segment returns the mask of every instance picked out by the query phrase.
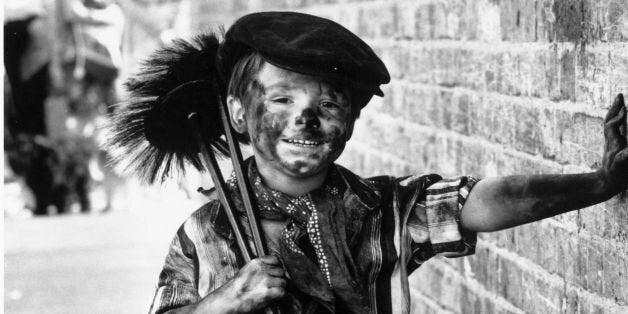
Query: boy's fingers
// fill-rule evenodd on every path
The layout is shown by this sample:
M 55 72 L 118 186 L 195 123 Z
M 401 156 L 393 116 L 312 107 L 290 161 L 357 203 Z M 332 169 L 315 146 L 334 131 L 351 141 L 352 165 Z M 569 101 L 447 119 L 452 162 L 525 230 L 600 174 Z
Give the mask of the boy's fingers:
M 624 163 L 624 167 L 628 167 L 628 148 L 624 148 L 623 150 L 616 154 L 615 158 L 615 162 Z
M 275 287 L 285 287 L 287 284 L 286 280 L 282 278 L 276 277 L 269 277 L 266 281 L 267 288 L 268 287 L 270 288 Z
M 271 287 L 273 288 L 269 288 L 268 291 L 267 296 L 272 299 L 279 298 L 283 297 L 285 294 L 285 288 L 283 287 Z
M 618 114 L 611 119 L 605 123 L 605 128 L 604 126 L 606 136 L 611 136 L 615 139 L 619 141 L 619 143 L 624 143 L 626 140 L 625 136 L 626 130 L 626 108 L 621 108 Z
M 270 266 L 266 271 L 266 272 L 269 276 L 280 277 L 284 277 L 285 273 L 283 268 L 275 266 Z
M 259 256 L 259 260 L 268 265 L 281 265 L 281 262 L 277 256 L 270 254 L 272 255 L 267 255 L 260 257 Z
M 606 116 L 605 121 L 606 122 L 607 122 L 617 115 L 617 114 L 620 110 L 620 109 L 625 107 L 623 95 L 621 93 L 616 96 L 616 97 Z
M 605 123 L 608 125 L 613 125 L 620 124 L 624 122 L 625 122 L 626 113 L 626 109 L 625 107 L 621 107 L 617 113 L 617 114 Z

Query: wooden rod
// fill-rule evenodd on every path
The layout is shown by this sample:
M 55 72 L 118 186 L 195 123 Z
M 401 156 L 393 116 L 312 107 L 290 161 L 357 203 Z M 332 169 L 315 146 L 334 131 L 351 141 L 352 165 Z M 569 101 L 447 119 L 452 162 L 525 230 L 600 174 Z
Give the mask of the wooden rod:
M 263 256 L 267 254 L 266 245 L 261 234 L 259 222 L 256 215 L 257 210 L 256 205 L 250 195 L 254 195 L 248 179 L 245 175 L 245 169 L 243 169 L 243 163 L 241 151 L 238 143 L 235 137 L 233 128 L 231 126 L 228 109 L 221 99 L 219 103 L 221 118 L 225 132 L 226 141 L 229 147 L 231 158 L 236 176 L 238 186 L 242 195 L 243 202 L 245 209 L 248 218 L 257 256 Z
M 252 255 L 245 239 L 241 228 L 238 222 L 236 215 L 235 207 L 227 194 L 227 190 L 226 185 L 215 156 L 214 152 L 206 145 L 204 140 L 200 138 L 200 133 L 197 132 L 200 149 L 199 156 L 206 166 L 209 171 L 220 201 L 229 221 L 232 230 L 235 236 L 236 242 L 239 248 L 245 263 L 251 262 Z M 197 127 L 197 123 L 193 117 L 195 114 L 191 114 L 187 119 Z

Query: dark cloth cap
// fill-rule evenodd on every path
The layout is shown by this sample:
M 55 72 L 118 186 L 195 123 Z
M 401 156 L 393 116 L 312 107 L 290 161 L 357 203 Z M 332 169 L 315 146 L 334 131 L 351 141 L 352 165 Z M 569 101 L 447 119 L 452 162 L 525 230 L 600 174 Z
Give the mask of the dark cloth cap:
M 269 63 L 293 72 L 342 80 L 367 93 L 383 96 L 380 85 L 390 82 L 390 76 L 384 64 L 366 43 L 344 27 L 330 20 L 306 14 L 293 12 L 261 12 L 247 15 L 236 21 L 228 30 L 218 52 L 218 67 L 222 77 L 227 83 L 235 65 L 241 57 L 252 52 L 257 52 Z

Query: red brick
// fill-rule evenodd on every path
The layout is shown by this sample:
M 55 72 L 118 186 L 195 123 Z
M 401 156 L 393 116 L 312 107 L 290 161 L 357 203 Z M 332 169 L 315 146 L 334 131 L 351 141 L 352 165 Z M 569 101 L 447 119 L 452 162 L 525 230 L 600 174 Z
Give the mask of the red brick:
M 487 291 L 472 284 L 471 284 L 458 274 L 456 269 L 450 266 L 442 260 L 435 260 L 427 263 L 417 270 L 411 277 L 411 288 L 415 289 L 423 294 L 430 297 L 446 310 L 452 311 L 456 313 L 465 313 L 469 312 L 480 313 L 514 313 L 518 312 L 516 308 L 505 300 L 499 297 L 487 297 Z
M 613 41 L 628 41 L 628 6 L 624 0 L 613 0 L 593 1 L 587 0 L 587 9 L 586 16 L 589 21 L 586 25 L 586 35 L 588 40 Z
M 620 245 L 605 245 L 604 250 L 604 268 L 602 269 L 604 278 L 603 283 L 603 287 L 604 295 L 615 300 L 618 304 L 628 305 L 628 294 L 626 293 L 628 290 L 628 248 L 624 242 Z
M 495 49 L 488 49 L 475 45 L 458 45 L 433 42 L 427 45 L 415 45 L 407 43 L 383 44 L 379 48 L 387 60 L 393 77 L 430 85 L 463 87 L 476 90 L 498 92 L 503 94 L 517 96 L 521 95 L 539 97 L 555 100 L 576 100 L 576 58 L 578 51 L 571 46 L 563 45 L 541 46 L 537 45 L 522 49 L 518 46 L 514 46 L 510 49 L 502 45 Z
M 609 307 L 601 296 L 588 292 L 579 286 L 569 282 L 565 283 L 560 279 L 537 272 L 534 268 L 528 268 L 520 261 L 515 261 L 491 250 L 480 246 L 475 257 L 469 259 L 472 271 L 476 274 L 475 278 L 489 290 L 507 298 L 514 305 L 530 313 L 560 313 L 564 311 L 571 313 L 573 309 L 589 309 L 594 311 L 604 308 L 617 310 L 621 308 L 620 304 L 626 304 L 623 295 L 616 294 L 616 290 L 608 297 L 618 304 Z M 625 279 L 613 279 L 614 282 L 621 284 Z
M 415 18 L 415 39 L 449 39 L 459 37 L 458 31 L 458 25 L 454 24 L 450 24 L 448 18 L 453 9 L 452 6 L 461 6 L 458 4 L 448 4 L 440 2 L 433 2 L 419 6 L 414 12 Z
M 597 108 L 608 108 L 611 104 L 617 93 L 621 92 L 625 93 L 628 88 L 628 53 L 626 49 L 627 45 L 623 44 L 600 44 L 593 46 L 589 46 L 585 51 L 581 51 L 578 56 L 578 69 L 576 73 L 576 100 Z
M 599 240 L 590 240 L 579 237 L 574 233 L 558 228 L 553 228 L 536 223 L 515 228 L 512 237 L 507 233 L 502 236 L 491 234 L 482 238 L 526 258 L 550 272 L 564 277 L 569 282 L 610 298 L 615 298 L 616 294 L 610 293 L 604 285 L 616 287 L 614 292 L 628 285 L 628 280 L 616 275 L 626 268 L 626 263 L 618 260 L 626 256 L 626 252 L 612 255 L 618 257 L 613 260 L 608 259 L 609 254 L 604 249 Z M 487 287 L 491 286 L 489 276 L 484 269 L 474 271 L 478 276 L 478 280 L 487 280 Z M 608 283 L 608 279 L 603 279 L 605 273 L 608 268 L 614 269 L 614 278 Z M 480 262 L 488 260 L 482 250 L 478 250 L 477 258 Z M 610 246 L 620 251 L 621 253 L 621 248 Z
M 357 35 L 361 37 L 370 38 L 379 38 L 377 37 L 391 38 L 397 36 L 397 4 L 394 2 L 386 2 L 379 5 L 373 5 L 361 6 L 356 9 L 359 10 Z
M 404 24 L 416 23 L 415 32 L 404 32 L 404 36 L 419 40 L 447 39 L 492 41 L 498 39 L 515 42 L 550 41 L 574 41 L 581 40 L 624 41 L 628 38 L 628 29 L 625 22 L 628 18 L 623 0 L 591 1 L 564 1 L 558 2 L 547 0 L 540 1 L 504 1 L 486 2 L 482 1 L 460 2 L 456 1 L 452 2 L 433 1 L 424 3 L 405 2 L 397 7 L 403 15 L 415 15 L 403 19 Z M 496 23 L 497 28 L 489 26 Z
M 542 153 L 545 144 L 544 137 L 544 129 L 546 129 L 551 122 L 547 120 L 547 116 L 541 111 L 519 106 L 514 106 L 513 116 L 515 125 L 513 125 L 515 132 L 514 145 L 517 150 L 526 152 L 534 155 Z
M 447 310 L 442 307 L 434 303 L 434 301 L 429 298 L 431 296 L 425 296 L 420 292 L 414 289 L 410 289 L 411 299 L 411 304 L 412 312 L 417 313 L 435 314 L 442 313 Z
M 479 135 L 493 142 L 507 145 L 518 150 L 532 154 L 540 154 L 549 158 L 554 158 L 559 139 L 555 136 L 554 110 L 525 105 L 525 101 L 509 99 L 465 93 L 456 91 L 452 92 L 425 87 L 414 87 L 410 85 L 395 86 L 395 95 L 402 94 L 401 98 L 396 96 L 387 111 L 396 117 L 405 119 L 412 122 L 431 127 L 447 129 L 465 135 Z M 595 139 L 595 143 L 599 145 L 599 138 L 583 132 L 584 139 L 574 139 L 573 142 Z M 568 161 L 581 163 L 581 155 Z
M 585 242 L 581 245 L 579 258 L 580 270 L 580 274 L 582 285 L 585 289 L 602 294 L 604 290 L 604 285 L 603 270 L 606 265 L 605 258 L 605 253 L 604 246 L 596 242 Z
M 576 291 L 577 290 L 571 289 L 565 291 L 565 293 L 563 303 L 565 313 L 576 313 L 580 312 L 578 310 L 580 306 L 579 303 L 579 296 Z
M 578 222 L 578 228 L 597 236 L 604 237 L 604 218 L 606 214 L 604 211 L 604 205 L 596 205 L 579 211 L 580 217 L 579 215 L 580 220 Z
M 585 21 L 584 18 L 584 3 L 579 0 L 567 0 L 563 1 L 555 1 L 552 8 L 556 20 L 555 23 L 555 31 L 556 39 L 560 41 L 577 41 L 583 37 Z
M 561 260 L 558 254 L 560 252 L 555 248 L 564 244 L 558 241 L 556 235 L 556 229 L 554 228 L 538 226 L 537 223 L 536 231 L 537 241 L 525 243 L 525 245 L 537 247 L 532 251 L 536 252 L 534 256 L 530 256 L 533 261 L 541 266 L 551 273 L 556 274 L 564 274 L 564 260 Z
M 453 155 L 451 160 L 455 160 L 455 172 L 449 174 L 455 176 L 462 174 L 476 176 L 483 176 L 485 169 L 485 164 L 477 161 L 488 161 L 489 151 L 484 147 L 475 143 L 470 143 L 463 140 L 456 140 L 451 142 L 450 148 L 453 149 Z
M 561 99 L 565 99 L 575 101 L 576 97 L 576 77 L 575 73 L 576 69 L 576 58 L 577 50 L 563 50 L 560 56 L 560 89 Z
M 604 217 L 603 224 L 604 236 L 619 242 L 628 243 L 628 194 L 624 192 L 604 203 L 604 210 L 600 213 Z
M 527 280 L 525 285 L 527 289 L 526 293 L 530 295 L 532 302 L 527 302 L 523 309 L 527 312 L 532 313 L 562 313 L 563 288 L 563 284 L 552 281 L 548 281 L 544 276 L 534 276 L 528 273 L 526 278 Z
M 463 94 L 459 94 L 449 93 L 448 97 L 442 97 L 446 95 L 442 92 L 440 98 L 445 100 L 443 108 L 443 113 L 444 127 L 457 133 L 464 135 L 468 135 L 468 126 L 470 118 L 470 96 Z
M 479 255 L 477 264 L 472 264 L 472 268 L 480 265 L 484 265 L 484 261 L 490 261 L 486 264 L 489 282 L 483 282 L 481 277 L 475 277 L 482 283 L 484 283 L 488 290 L 504 297 L 515 306 L 529 312 L 539 312 L 533 309 L 541 304 L 545 304 L 550 303 L 552 307 L 560 307 L 559 293 L 556 289 L 556 285 L 544 278 L 534 274 L 528 270 L 522 269 L 519 265 L 508 260 L 490 250 L 487 250 L 489 256 Z M 552 313 L 550 310 L 543 313 Z
M 466 286 L 463 285 L 461 288 L 460 297 L 461 308 L 465 311 L 476 313 L 488 313 L 482 311 L 483 309 L 482 298 L 478 297 L 473 291 Z
M 537 29 L 544 19 L 541 15 L 546 11 L 541 10 L 546 1 L 499 1 L 501 15 L 500 17 L 501 31 L 503 40 L 512 41 L 535 41 L 539 39 L 539 32 L 543 33 L 543 30 Z
M 427 284 L 422 283 L 421 280 L 414 280 L 410 281 L 410 287 L 427 294 L 434 298 L 438 300 L 442 299 L 443 287 L 440 282 L 444 280 L 445 272 L 436 267 L 433 267 L 431 263 L 421 266 L 413 275 L 414 278 L 421 277 L 422 273 L 430 275 L 426 276 L 425 280 Z M 434 284 L 429 284 L 430 281 Z

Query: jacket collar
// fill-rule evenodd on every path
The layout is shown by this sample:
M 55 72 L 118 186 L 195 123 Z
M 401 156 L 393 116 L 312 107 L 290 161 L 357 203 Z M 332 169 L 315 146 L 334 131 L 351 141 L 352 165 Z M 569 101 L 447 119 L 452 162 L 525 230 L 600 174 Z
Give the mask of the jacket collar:
M 343 198 L 345 206 L 356 206 L 366 211 L 370 211 L 376 208 L 380 203 L 382 197 L 380 191 L 372 184 L 368 181 L 358 176 L 344 167 L 334 164 L 330 170 L 330 174 L 334 172 L 338 174 L 339 179 L 332 180 L 335 184 L 342 185 L 337 187 L 340 191 L 344 191 Z M 221 206 L 210 206 L 209 224 L 215 232 L 231 241 L 235 240 L 226 214 Z M 217 194 L 214 188 L 200 192 L 217 205 L 219 205 Z M 249 237 L 251 237 L 249 227 L 246 223 L 242 225 L 243 232 Z M 244 219 L 239 219 L 240 223 L 247 220 L 245 216 Z M 237 214 L 241 214 L 245 211 L 238 210 Z
M 354 199 L 360 204 L 368 210 L 372 210 L 381 203 L 381 193 L 368 181 L 358 176 L 344 167 L 335 164 L 334 166 L 346 185 L 347 189 L 344 196 L 345 204 L 352 199 Z

